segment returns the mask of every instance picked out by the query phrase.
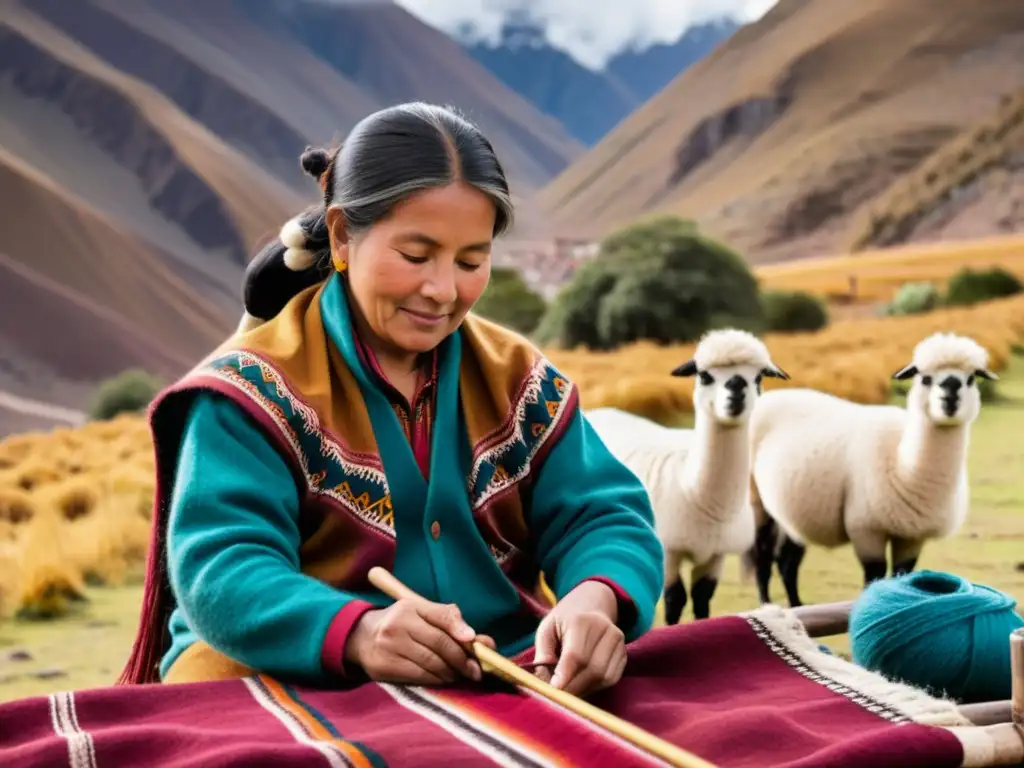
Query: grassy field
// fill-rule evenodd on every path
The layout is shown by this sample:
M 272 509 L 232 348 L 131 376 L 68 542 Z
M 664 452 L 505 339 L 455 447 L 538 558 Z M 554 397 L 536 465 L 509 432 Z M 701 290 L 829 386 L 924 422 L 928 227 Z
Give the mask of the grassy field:
M 941 288 L 954 273 L 965 266 L 982 269 L 999 266 L 1019 276 L 1024 275 L 1024 236 L 1010 235 L 964 242 L 950 241 L 868 250 L 848 255 L 786 261 L 759 267 L 754 271 L 763 289 L 802 290 L 833 299 L 850 295 L 850 278 L 856 279 L 856 302 L 888 302 L 905 282 L 928 281 Z
M 1024 443 L 1018 438 L 1024 431 L 1024 358 L 1015 357 L 1001 382 L 1002 402 L 985 406 L 973 433 L 970 460 L 973 508 L 965 529 L 954 539 L 926 546 L 919 567 L 949 571 L 1000 588 L 1024 601 L 1024 479 L 1019 468 L 1024 465 Z M 141 580 L 138 573 L 124 587 L 88 589 L 88 602 L 79 604 L 69 616 L 49 621 L 0 621 L 0 702 L 62 690 L 111 684 L 123 664 L 133 636 L 141 594 Z M 809 550 L 801 572 L 803 597 L 807 602 L 826 602 L 854 597 L 860 589 L 860 570 L 850 548 L 832 554 L 819 550 Z M 737 560 L 731 559 L 712 608 L 715 615 L 743 611 L 757 606 L 754 584 L 739 584 Z M 783 601 L 782 584 L 775 577 L 772 594 L 777 601 Z M 828 641 L 835 650 L 847 651 L 845 637 Z
M 113 683 L 121 669 L 131 646 L 141 599 L 141 577 L 121 587 L 90 589 L 88 603 L 79 604 L 68 616 L 57 619 L 33 621 L 17 620 L 0 623 L 0 702 L 58 691 L 108 685 Z

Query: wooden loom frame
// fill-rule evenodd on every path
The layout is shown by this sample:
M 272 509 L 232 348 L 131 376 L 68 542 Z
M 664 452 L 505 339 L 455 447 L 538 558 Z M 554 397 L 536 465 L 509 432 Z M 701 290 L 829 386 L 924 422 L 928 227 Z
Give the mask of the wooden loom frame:
M 1010 700 L 956 705 L 958 710 L 973 725 L 989 730 L 997 740 L 1009 745 L 1010 752 L 1015 745 L 1014 739 L 1019 741 L 1019 757 L 1009 762 L 999 762 L 992 765 L 1018 765 L 1024 761 L 1024 629 L 1018 629 L 1009 636 L 1012 684 Z M 843 601 L 830 603 L 806 605 L 789 609 L 802 624 L 810 637 L 821 638 L 846 634 L 849 628 L 849 618 L 854 601 Z

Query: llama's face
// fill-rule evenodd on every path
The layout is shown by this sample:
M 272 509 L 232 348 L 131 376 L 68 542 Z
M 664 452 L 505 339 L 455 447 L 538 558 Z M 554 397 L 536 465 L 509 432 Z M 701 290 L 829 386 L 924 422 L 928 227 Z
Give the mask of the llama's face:
M 693 400 L 695 413 L 708 415 L 721 426 L 739 426 L 748 420 L 756 401 L 762 390 L 762 381 L 766 371 L 762 367 L 750 365 L 736 365 L 724 367 L 714 367 L 697 371 L 694 386 Z
M 923 414 L 939 427 L 954 427 L 973 422 L 979 414 L 981 406 L 980 393 L 978 387 L 979 371 L 966 371 L 956 368 L 938 368 L 934 370 L 917 371 L 907 397 L 907 408 Z

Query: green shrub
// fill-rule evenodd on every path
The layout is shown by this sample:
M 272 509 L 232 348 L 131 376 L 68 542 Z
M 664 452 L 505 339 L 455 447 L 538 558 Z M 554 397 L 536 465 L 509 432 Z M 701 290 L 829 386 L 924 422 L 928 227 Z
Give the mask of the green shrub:
M 544 299 L 529 288 L 519 272 L 513 269 L 496 267 L 492 268 L 490 280 L 487 288 L 474 306 L 473 311 L 480 315 L 523 334 L 529 334 L 533 332 L 547 308 Z
M 1010 296 L 1024 291 L 1024 286 L 1017 277 L 1003 268 L 995 267 L 985 270 L 976 270 L 965 266 L 949 280 L 945 300 L 946 304 L 952 306 L 965 306 L 988 300 Z
M 817 331 L 827 326 L 829 321 L 828 309 L 824 301 L 809 293 L 802 291 L 769 290 L 761 294 L 761 299 L 764 310 L 765 326 L 767 331 L 785 332 Z
M 938 289 L 928 281 L 904 283 L 897 292 L 893 299 L 886 307 L 885 314 L 889 316 L 903 316 L 924 313 L 934 310 L 943 302 Z
M 727 325 L 757 332 L 763 331 L 764 315 L 755 278 L 742 258 L 727 247 L 698 233 L 692 222 L 675 217 L 655 217 L 614 233 L 603 241 L 597 256 L 580 267 L 547 310 L 536 332 L 539 343 L 552 346 L 609 349 L 641 339 L 667 344 L 693 341 L 709 329 Z
M 138 369 L 130 369 L 102 382 L 95 391 L 89 411 L 90 418 L 94 420 L 108 420 L 120 414 L 144 411 L 161 388 L 160 382 L 146 371 Z

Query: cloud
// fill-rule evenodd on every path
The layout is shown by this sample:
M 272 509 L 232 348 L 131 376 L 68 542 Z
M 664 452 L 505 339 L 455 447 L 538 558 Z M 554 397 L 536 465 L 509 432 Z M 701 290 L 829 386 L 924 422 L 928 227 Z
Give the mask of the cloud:
M 643 48 L 658 42 L 673 42 L 691 26 L 720 18 L 730 18 L 744 22 L 757 19 L 775 4 L 775 0 L 395 0 L 401 5 L 430 24 L 451 33 L 470 28 L 475 36 L 489 41 L 498 40 L 502 23 L 509 16 L 524 14 L 546 28 L 548 39 L 587 66 L 598 69 L 614 54 L 633 45 Z

